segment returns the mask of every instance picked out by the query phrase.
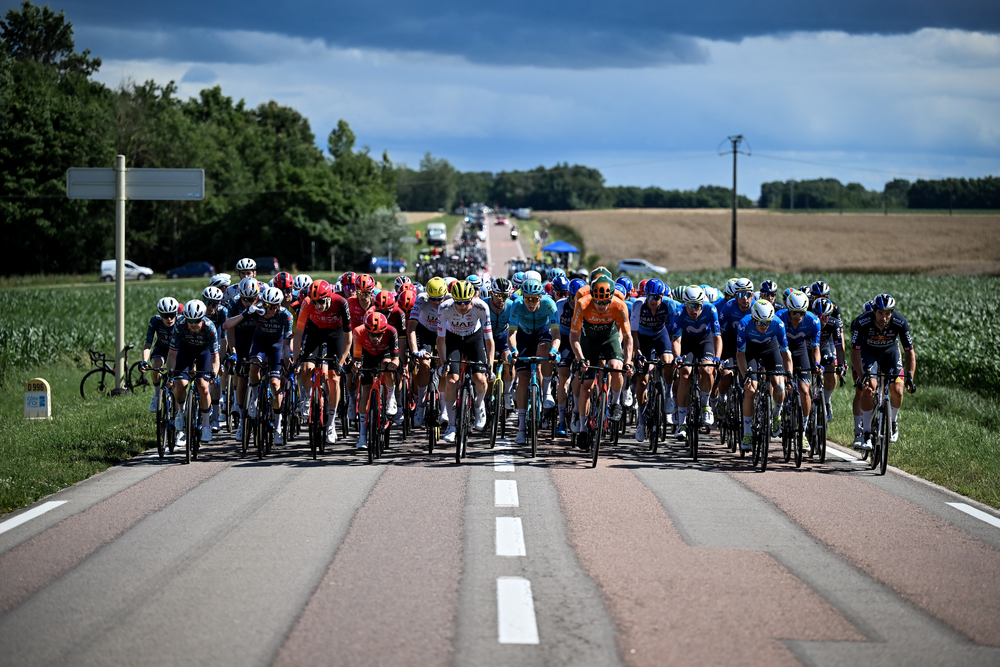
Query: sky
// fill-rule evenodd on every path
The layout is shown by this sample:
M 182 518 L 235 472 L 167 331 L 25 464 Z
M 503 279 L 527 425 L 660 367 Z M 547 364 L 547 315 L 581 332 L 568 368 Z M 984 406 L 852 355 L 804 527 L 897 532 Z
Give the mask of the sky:
M 831 177 L 879 189 L 890 179 L 1000 176 L 1000 2 L 971 0 L 801 2 L 790 0 L 669 2 L 664 0 L 634 0 L 626 7 L 605 0 L 412 3 L 384 0 L 350 4 L 312 1 L 176 2 L 56 0 L 50 5 L 73 23 L 78 49 L 88 48 L 104 62 L 96 78 L 113 87 L 124 81 L 177 81 L 183 98 L 218 84 L 225 94 L 254 106 L 272 99 L 308 116 L 320 148 L 339 118 L 347 119 L 362 145 L 415 168 L 426 151 L 464 171 L 498 171 L 577 163 L 601 169 L 607 184 L 689 189 L 705 184 L 732 185 L 732 163 L 727 136 L 744 135 L 737 191 L 756 200 L 762 181 Z

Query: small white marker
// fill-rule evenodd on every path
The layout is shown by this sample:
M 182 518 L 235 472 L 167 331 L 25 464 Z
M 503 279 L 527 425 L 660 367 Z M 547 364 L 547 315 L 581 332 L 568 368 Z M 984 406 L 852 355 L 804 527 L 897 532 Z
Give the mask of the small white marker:
M 949 503 L 946 504 L 987 523 L 995 527 L 1000 528 L 1000 519 L 994 516 L 963 503 Z
M 525 556 L 526 552 L 521 520 L 519 517 L 496 517 L 496 556 L 517 557 Z
M 49 501 L 33 509 L 23 513 L 0 524 L 0 534 L 8 531 L 24 523 L 64 504 L 69 501 Z
M 519 507 L 517 484 L 515 480 L 495 480 L 495 507 Z
M 514 469 L 513 454 L 494 454 L 494 466 L 495 472 L 514 472 L 515 468 Z
M 855 463 L 862 462 L 859 458 L 855 456 L 842 451 L 834 447 L 828 446 L 826 450 L 828 454 L 835 456 L 845 461 L 851 462 Z
M 498 577 L 497 582 L 498 622 L 498 642 L 508 644 L 538 644 L 539 640 L 531 590 L 530 580 L 520 577 Z

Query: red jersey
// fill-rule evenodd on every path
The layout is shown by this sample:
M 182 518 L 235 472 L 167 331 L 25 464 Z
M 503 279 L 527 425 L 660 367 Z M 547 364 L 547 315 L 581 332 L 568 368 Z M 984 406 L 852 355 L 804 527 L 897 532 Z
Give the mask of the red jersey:
M 311 299 L 307 297 L 302 304 L 296 323 L 296 330 L 304 330 L 308 320 L 315 325 L 323 329 L 335 329 L 342 327 L 344 331 L 350 331 L 352 319 L 348 307 L 348 301 L 338 294 L 334 294 L 331 298 L 331 305 L 326 311 L 320 312 L 316 309 Z
M 364 325 L 356 327 L 353 331 L 353 357 L 361 360 L 363 351 L 375 356 L 390 357 L 398 356 L 399 351 L 397 331 L 393 327 L 388 327 L 376 346 L 370 338 Z
M 374 310 L 374 299 L 367 309 L 363 309 L 356 294 L 347 299 L 347 303 L 349 308 L 350 318 L 351 323 L 358 325 L 363 325 L 365 314 Z
M 406 326 L 407 316 L 405 312 L 397 306 L 394 306 L 392 310 L 387 313 L 384 311 L 377 311 L 386 316 L 389 326 L 393 327 L 398 332 L 406 332 Z

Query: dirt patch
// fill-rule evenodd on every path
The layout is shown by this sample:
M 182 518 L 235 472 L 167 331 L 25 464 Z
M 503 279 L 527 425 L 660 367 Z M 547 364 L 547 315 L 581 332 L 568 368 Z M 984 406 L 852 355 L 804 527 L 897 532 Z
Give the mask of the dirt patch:
M 406 218 L 409 224 L 415 224 L 427 221 L 432 219 L 441 217 L 443 214 L 439 212 L 403 212 L 403 214 Z
M 1000 275 L 1000 215 L 881 214 L 831 213 L 784 213 L 741 209 L 738 220 L 738 264 L 743 267 L 781 272 L 902 272 L 971 275 Z M 609 266 L 623 258 L 642 258 L 676 271 L 726 268 L 730 265 L 731 211 L 723 209 L 620 209 L 612 211 L 536 211 L 533 216 L 567 224 L 577 230 L 584 240 L 588 254 L 595 253 Z

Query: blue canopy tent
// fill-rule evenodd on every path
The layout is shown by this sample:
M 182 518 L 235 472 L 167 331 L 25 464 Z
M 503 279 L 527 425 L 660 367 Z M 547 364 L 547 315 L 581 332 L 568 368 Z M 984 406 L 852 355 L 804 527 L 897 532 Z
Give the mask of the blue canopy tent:
M 569 243 L 560 240 L 547 245 L 541 249 L 545 252 L 572 253 L 579 253 L 578 249 Z

